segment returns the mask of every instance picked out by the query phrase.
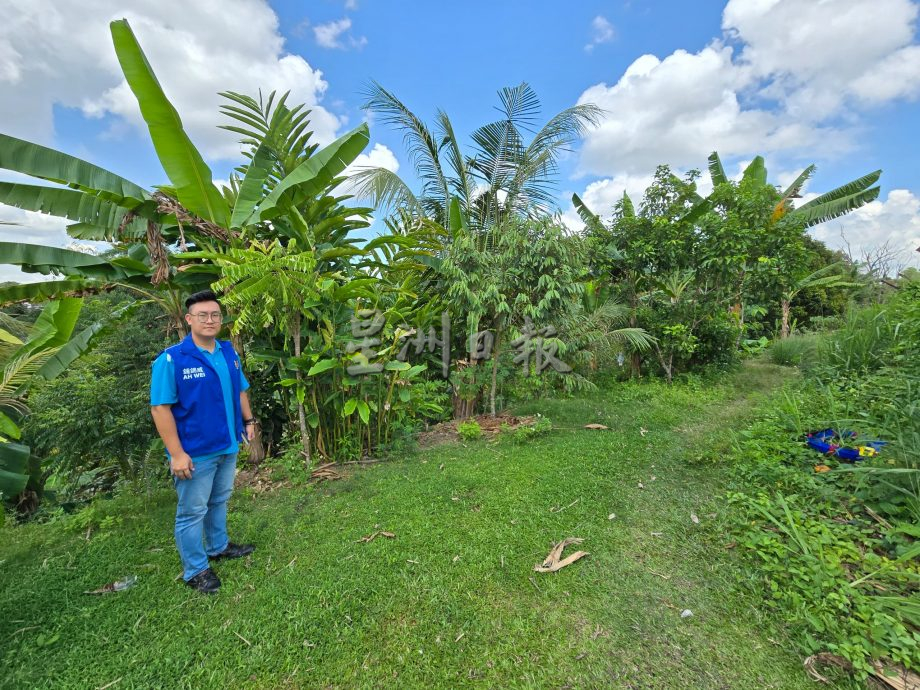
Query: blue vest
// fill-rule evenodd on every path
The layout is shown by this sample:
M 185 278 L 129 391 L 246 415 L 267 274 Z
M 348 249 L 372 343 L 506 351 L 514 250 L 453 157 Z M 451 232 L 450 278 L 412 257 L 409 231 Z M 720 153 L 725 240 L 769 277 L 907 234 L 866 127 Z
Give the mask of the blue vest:
M 239 443 L 244 431 L 240 401 L 241 386 L 240 363 L 230 341 L 215 341 L 226 360 L 232 386 L 235 426 L 235 434 L 231 435 L 227 425 L 222 388 L 217 372 L 188 335 L 182 342 L 165 350 L 173 361 L 178 401 L 172 405 L 171 410 L 176 423 L 179 439 L 184 450 L 191 458 L 221 452 L 233 443 L 234 439 Z

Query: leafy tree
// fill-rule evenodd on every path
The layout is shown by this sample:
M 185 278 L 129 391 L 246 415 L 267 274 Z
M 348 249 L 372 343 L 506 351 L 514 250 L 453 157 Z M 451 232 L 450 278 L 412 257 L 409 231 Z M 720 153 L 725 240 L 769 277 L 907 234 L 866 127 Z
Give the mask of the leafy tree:
M 551 214 L 556 206 L 554 191 L 558 157 L 576 142 L 589 126 L 598 123 L 602 111 L 594 105 L 584 104 L 565 109 L 537 129 L 540 113 L 539 99 L 527 83 L 499 90 L 501 119 L 477 128 L 472 135 L 472 155 L 465 154 L 448 115 L 439 109 L 434 128 L 428 126 L 392 93 L 375 83 L 369 91 L 365 106 L 383 122 L 402 131 L 407 150 L 421 184 L 418 195 L 394 173 L 381 168 L 369 168 L 353 176 L 357 196 L 371 199 L 376 207 L 384 209 L 402 208 L 435 221 L 452 233 L 463 223 L 474 233 L 489 233 L 501 227 L 504 220 L 511 217 L 537 217 Z

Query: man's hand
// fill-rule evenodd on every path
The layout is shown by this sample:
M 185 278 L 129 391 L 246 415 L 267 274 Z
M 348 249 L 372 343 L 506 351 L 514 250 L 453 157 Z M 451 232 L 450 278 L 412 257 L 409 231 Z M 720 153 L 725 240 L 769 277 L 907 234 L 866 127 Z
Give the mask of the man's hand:
M 255 437 L 255 424 L 248 424 L 245 428 L 246 432 L 246 436 L 249 442 L 253 441 Z
M 191 479 L 194 468 L 191 457 L 185 452 L 171 458 L 170 467 L 172 474 L 179 479 Z

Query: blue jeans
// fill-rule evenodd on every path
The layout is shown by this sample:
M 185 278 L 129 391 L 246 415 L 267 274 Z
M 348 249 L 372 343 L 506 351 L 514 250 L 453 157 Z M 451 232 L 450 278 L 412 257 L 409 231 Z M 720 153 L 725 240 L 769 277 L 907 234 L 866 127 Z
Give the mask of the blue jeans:
M 216 555 L 225 549 L 229 542 L 226 526 L 227 502 L 231 495 L 234 481 L 237 453 L 232 453 L 193 461 L 194 470 L 190 479 L 174 479 L 178 500 L 175 524 L 175 539 L 184 570 L 183 577 L 187 581 L 209 567 L 208 556 Z

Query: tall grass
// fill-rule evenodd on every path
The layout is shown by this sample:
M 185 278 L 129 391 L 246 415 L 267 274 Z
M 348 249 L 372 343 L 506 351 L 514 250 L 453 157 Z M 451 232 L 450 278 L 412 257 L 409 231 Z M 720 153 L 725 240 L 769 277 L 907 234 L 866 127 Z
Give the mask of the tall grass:
M 797 335 L 775 341 L 768 350 L 770 359 L 774 364 L 799 367 L 806 370 L 811 369 L 819 360 L 822 336 L 811 334 Z

